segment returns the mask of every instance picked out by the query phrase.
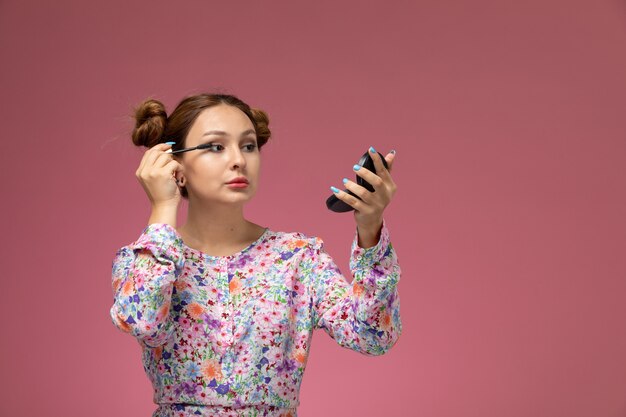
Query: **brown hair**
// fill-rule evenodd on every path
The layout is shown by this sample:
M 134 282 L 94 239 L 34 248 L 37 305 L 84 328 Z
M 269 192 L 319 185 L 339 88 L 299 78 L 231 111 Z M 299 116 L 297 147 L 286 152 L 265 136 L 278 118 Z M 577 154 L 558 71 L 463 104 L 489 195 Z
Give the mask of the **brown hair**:
M 164 106 L 160 101 L 153 99 L 147 99 L 134 109 L 135 126 L 132 132 L 132 140 L 135 145 L 150 148 L 160 143 L 171 141 L 177 143 L 172 146 L 172 150 L 184 149 L 185 145 L 185 139 L 192 125 L 198 116 L 203 110 L 219 104 L 226 104 L 236 107 L 246 114 L 253 123 L 257 138 L 259 152 L 271 137 L 268 115 L 263 110 L 253 108 L 235 96 L 224 94 L 204 94 L 190 95 L 182 100 L 168 117 Z M 187 190 L 183 187 L 181 191 L 182 196 L 188 198 Z

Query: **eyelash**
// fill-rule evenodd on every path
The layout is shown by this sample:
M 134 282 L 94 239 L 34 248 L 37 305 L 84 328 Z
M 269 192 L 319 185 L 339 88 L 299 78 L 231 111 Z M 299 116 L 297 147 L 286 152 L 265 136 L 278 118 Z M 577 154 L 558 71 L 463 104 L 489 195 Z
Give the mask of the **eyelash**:
M 205 149 L 209 150 L 215 146 L 223 146 L 220 144 L 214 143 L 210 143 L 206 145 L 210 147 Z M 256 144 L 251 144 L 253 143 L 244 146 L 252 147 L 250 149 L 250 152 L 253 152 L 256 147 L 257 147 Z

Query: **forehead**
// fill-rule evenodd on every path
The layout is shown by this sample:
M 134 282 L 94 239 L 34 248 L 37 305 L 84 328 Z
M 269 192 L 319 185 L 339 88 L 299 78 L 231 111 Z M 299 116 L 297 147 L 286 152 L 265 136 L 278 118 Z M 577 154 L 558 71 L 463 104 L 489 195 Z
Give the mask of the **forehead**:
M 216 138 L 216 135 L 206 136 L 202 134 L 212 130 L 217 130 L 226 132 L 227 136 L 226 138 L 230 140 L 239 140 L 241 134 L 250 129 L 254 130 L 254 126 L 252 122 L 245 113 L 236 107 L 224 104 L 220 104 L 204 110 L 200 113 L 194 122 L 188 134 L 186 141 L 186 146 L 189 147 L 205 142 L 210 138 Z

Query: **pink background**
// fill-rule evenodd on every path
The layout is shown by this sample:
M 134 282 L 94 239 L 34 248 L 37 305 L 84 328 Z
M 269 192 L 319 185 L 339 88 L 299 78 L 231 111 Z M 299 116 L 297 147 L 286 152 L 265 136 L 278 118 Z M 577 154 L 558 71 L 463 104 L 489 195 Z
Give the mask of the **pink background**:
M 169 111 L 187 94 L 216 90 L 235 94 L 269 113 L 274 137 L 263 151 L 261 185 L 245 216 L 274 230 L 300 231 L 321 237 L 346 276 L 355 223 L 352 214 L 335 214 L 324 208 L 330 185 L 340 187 L 343 176 L 353 177 L 352 166 L 371 144 L 383 153 L 398 150 L 393 175 L 399 190 L 385 214 L 403 272 L 400 287 L 404 334 L 388 355 L 370 358 L 340 347 L 322 331 L 316 333 L 301 392 L 300 416 L 512 416 L 626 416 L 626 220 L 626 6 L 624 1 L 601 0 L 296 2 L 292 1 L 143 1 L 4 1 L 0 2 L 0 77 L 2 128 L 2 303 L 0 416 L 149 416 L 155 407 L 136 341 L 112 325 L 108 313 L 112 300 L 110 273 L 114 250 L 136 239 L 149 218 L 149 201 L 133 175 L 144 150 L 130 145 L 130 108 L 149 96 L 163 100 Z

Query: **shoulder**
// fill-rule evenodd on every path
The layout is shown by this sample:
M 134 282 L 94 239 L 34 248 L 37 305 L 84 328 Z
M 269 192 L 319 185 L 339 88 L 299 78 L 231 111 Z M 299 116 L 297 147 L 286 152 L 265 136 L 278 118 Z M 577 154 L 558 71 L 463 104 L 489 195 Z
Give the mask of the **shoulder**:
M 317 236 L 297 231 L 271 231 L 271 239 L 274 240 L 277 245 L 285 246 L 291 249 L 296 249 L 300 250 L 305 249 L 320 249 L 323 245 L 323 240 Z

